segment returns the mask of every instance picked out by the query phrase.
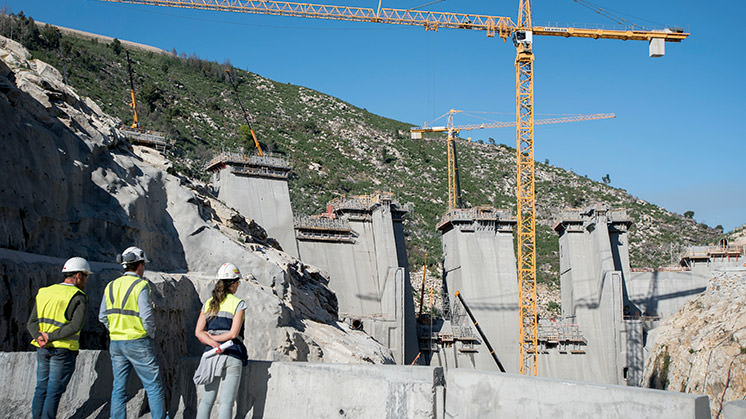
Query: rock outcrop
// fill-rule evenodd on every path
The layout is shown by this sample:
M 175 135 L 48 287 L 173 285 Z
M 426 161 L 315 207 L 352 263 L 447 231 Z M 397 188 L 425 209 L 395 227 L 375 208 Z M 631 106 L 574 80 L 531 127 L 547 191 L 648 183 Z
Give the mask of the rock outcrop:
M 716 419 L 720 415 L 722 407 L 729 401 L 746 398 L 746 271 L 717 273 L 709 283 L 706 291 L 686 304 L 675 314 L 664 320 L 660 326 L 654 330 L 655 341 L 647 344 L 651 350 L 644 374 L 644 383 L 649 387 L 691 393 L 709 395 L 712 417 Z
M 91 305 L 82 338 L 83 348 L 105 349 L 107 338 L 96 317 L 104 285 L 118 275 L 119 267 L 111 263 L 119 251 L 133 244 L 143 247 L 151 260 L 146 277 L 151 281 L 159 331 L 157 342 L 166 365 L 175 365 L 177 358 L 202 352 L 193 335 L 194 323 L 202 302 L 208 298 L 217 268 L 226 260 L 235 263 L 250 280 L 242 285 L 237 294 L 248 302 L 245 339 L 253 359 L 341 362 L 392 363 L 391 352 L 366 335 L 337 321 L 337 297 L 326 286 L 327 280 L 318 270 L 271 247 L 263 229 L 210 196 L 203 184 L 172 173 L 167 160 L 154 150 L 130 146 L 117 129 L 118 122 L 102 112 L 92 100 L 79 97 L 54 68 L 31 57 L 21 45 L 0 36 L 0 162 L 4 167 L 4 180 L 0 188 L 0 305 L 6 314 L 0 319 L 0 351 L 29 350 L 25 324 L 37 289 L 60 280 L 59 269 L 65 258 L 78 254 L 94 262 L 95 274 L 86 286 Z

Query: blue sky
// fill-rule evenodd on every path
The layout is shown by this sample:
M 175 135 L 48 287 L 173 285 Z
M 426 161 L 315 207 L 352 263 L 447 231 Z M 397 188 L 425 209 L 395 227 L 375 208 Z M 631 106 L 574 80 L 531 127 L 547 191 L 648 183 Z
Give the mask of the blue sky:
M 649 59 L 647 42 L 536 37 L 534 42 L 535 110 L 538 118 L 557 114 L 616 113 L 617 119 L 536 127 L 535 139 L 536 158 L 597 180 L 609 173 L 611 184 L 674 212 L 695 211 L 695 219 L 711 226 L 723 225 L 727 231 L 746 223 L 746 152 L 744 120 L 746 109 L 746 80 L 740 74 L 746 63 L 741 34 L 746 2 L 717 0 L 706 2 L 691 0 L 624 1 L 594 0 L 598 4 L 637 24 L 654 28 L 680 26 L 693 34 L 681 44 L 667 43 L 665 58 Z M 278 81 L 302 85 L 338 97 L 377 114 L 418 125 L 431 120 L 451 108 L 497 113 L 483 116 L 493 120 L 513 120 L 515 87 L 514 50 L 512 44 L 476 31 L 455 30 L 425 31 L 421 28 L 399 26 L 161 8 L 83 0 L 0 0 L 12 12 L 22 11 L 38 20 L 124 39 L 224 62 Z M 533 0 L 534 25 L 619 28 L 611 21 L 570 0 Z M 446 0 L 425 9 L 516 17 L 518 1 L 467 1 Z M 491 138 L 515 147 L 514 129 L 471 131 L 473 139 Z M 425 0 L 383 0 L 383 7 L 409 8 L 424 4 Z M 376 8 L 376 0 L 338 1 L 329 3 Z M 456 124 L 474 123 L 479 120 L 457 117 Z

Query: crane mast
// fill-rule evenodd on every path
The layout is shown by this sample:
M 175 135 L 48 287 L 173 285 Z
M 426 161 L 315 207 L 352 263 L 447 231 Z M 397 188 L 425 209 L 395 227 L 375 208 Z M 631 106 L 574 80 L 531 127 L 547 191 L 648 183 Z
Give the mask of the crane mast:
M 518 15 L 518 30 L 513 33 L 513 40 L 516 47 L 515 67 L 516 71 L 516 117 L 517 143 L 516 152 L 517 174 L 516 192 L 517 204 L 516 212 L 517 218 L 517 268 L 519 299 L 519 323 L 520 373 L 527 375 L 538 375 L 537 350 L 538 337 L 536 265 L 535 204 L 534 129 L 534 103 L 532 33 L 530 0 L 520 0 Z
M 130 127 L 134 129 L 139 129 L 140 127 L 137 109 L 137 104 L 135 98 L 135 91 L 134 87 L 133 74 L 131 66 L 131 61 L 128 50 L 125 50 L 126 54 L 128 70 L 130 85 L 131 101 L 130 106 L 133 110 L 133 122 Z
M 520 0 L 517 24 L 507 17 L 430 11 L 382 8 L 379 2 L 378 9 L 278 1 L 248 0 L 99 0 L 111 2 L 275 15 L 337 20 L 421 26 L 428 30 L 436 31 L 441 28 L 465 29 L 485 31 L 488 37 L 498 36 L 503 39 L 512 36 L 516 51 L 516 118 L 517 140 L 517 183 L 516 192 L 517 204 L 519 307 L 520 374 L 538 375 L 537 362 L 536 255 L 535 220 L 533 60 L 532 42 L 534 35 L 648 41 L 650 45 L 650 56 L 663 56 L 663 42 L 680 42 L 690 35 L 678 29 L 650 30 L 619 30 L 537 27 L 532 26 L 531 4 L 529 0 Z
M 453 114 L 458 111 L 452 110 L 449 112 L 448 127 L 447 148 L 448 154 L 448 186 L 449 198 L 448 196 L 449 209 L 459 208 L 463 208 L 462 195 L 458 170 L 458 164 L 455 138 L 456 134 L 453 123 Z

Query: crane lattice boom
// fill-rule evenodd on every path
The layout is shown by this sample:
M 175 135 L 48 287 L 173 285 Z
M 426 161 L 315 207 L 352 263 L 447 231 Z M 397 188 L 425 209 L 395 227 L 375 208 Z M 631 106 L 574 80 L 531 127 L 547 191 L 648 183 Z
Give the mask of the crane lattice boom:
M 516 127 L 516 121 L 504 121 L 502 122 L 492 122 L 475 124 L 461 125 L 451 127 L 443 126 L 428 127 L 414 128 L 410 130 L 413 133 L 438 132 L 447 132 L 451 130 L 456 133 L 463 131 L 482 129 L 486 129 L 510 127 Z M 563 117 L 535 120 L 533 125 L 541 125 L 561 123 L 594 120 L 615 118 L 615 113 L 602 113 L 596 114 L 579 115 Z
M 503 39 L 510 37 L 519 27 L 510 17 L 460 13 L 388 8 L 369 8 L 279 1 L 237 0 L 99 0 L 111 2 L 235 12 L 363 22 L 421 26 L 428 30 L 436 31 L 441 28 L 454 29 L 466 29 L 484 31 L 491 37 L 497 35 Z M 616 30 L 551 27 L 533 27 L 534 35 L 632 40 L 664 39 L 669 42 L 679 42 L 687 37 L 689 33 L 661 30 L 644 31 L 638 30 Z

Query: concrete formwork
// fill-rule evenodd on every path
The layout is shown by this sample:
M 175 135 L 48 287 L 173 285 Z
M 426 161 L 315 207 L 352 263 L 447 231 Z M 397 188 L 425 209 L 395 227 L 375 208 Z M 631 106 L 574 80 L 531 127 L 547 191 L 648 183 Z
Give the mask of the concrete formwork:
M 218 156 L 209 163 L 206 169 L 212 173 L 211 183 L 216 190 L 218 198 L 247 218 L 253 219 L 267 230 L 268 236 L 278 241 L 283 251 L 294 257 L 299 257 L 293 226 L 293 214 L 290 201 L 287 176 L 291 168 L 287 161 L 275 157 L 245 156 L 224 153 Z
M 452 344 L 446 345 L 432 357 L 430 363 L 438 365 L 475 368 L 496 371 L 497 367 L 485 345 L 471 343 L 468 338 L 478 339 L 478 333 L 454 296 L 454 292 L 459 291 L 474 315 L 507 372 L 519 372 L 518 289 L 516 267 L 513 245 L 513 230 L 516 220 L 507 212 L 488 207 L 480 207 L 471 209 L 457 209 L 449 211 L 438 225 L 438 229 L 442 234 L 444 282 L 450 298 L 451 319 L 449 324 L 444 325 L 441 335 L 451 334 L 454 340 Z
M 629 264 L 627 231 L 631 223 L 624 212 L 613 212 L 604 207 L 599 206 L 580 211 L 564 211 L 554 230 L 559 234 L 560 260 L 560 274 L 563 322 L 577 324 L 586 342 L 580 350 L 563 354 L 548 343 L 539 357 L 539 373 L 544 376 L 565 378 L 614 384 L 637 384 L 642 370 L 642 360 L 640 355 L 641 337 L 639 324 L 625 321 L 624 315 L 633 316 L 640 311 L 627 299 L 625 281 L 629 274 Z
M 306 263 L 317 266 L 329 274 L 329 287 L 337 294 L 340 318 L 344 319 L 354 326 L 359 323 L 366 332 L 391 349 L 398 363 L 410 362 L 417 355 L 417 347 L 413 301 L 401 223 L 405 211 L 386 193 L 340 200 L 332 203 L 335 219 L 321 218 L 296 218 L 296 228 L 300 257 Z

